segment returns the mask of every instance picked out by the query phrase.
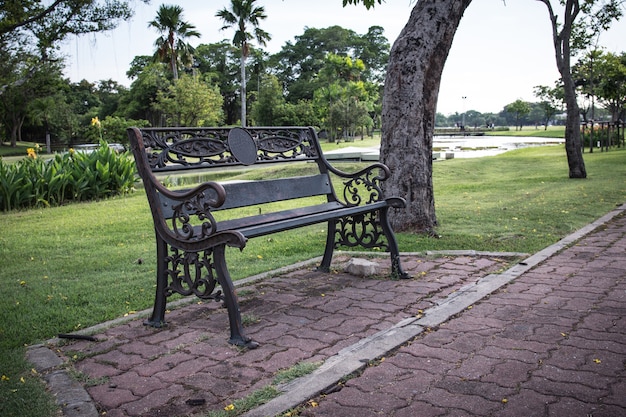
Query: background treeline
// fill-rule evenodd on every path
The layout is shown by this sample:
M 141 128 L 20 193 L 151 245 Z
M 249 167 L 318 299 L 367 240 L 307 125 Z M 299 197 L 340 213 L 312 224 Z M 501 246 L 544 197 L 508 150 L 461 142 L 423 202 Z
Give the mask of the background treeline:
M 49 60 L 34 68 L 25 82 L 8 87 L 0 96 L 0 137 L 3 142 L 30 141 L 51 144 L 52 150 L 67 149 L 81 143 L 96 143 L 102 138 L 109 142 L 126 143 L 126 126 L 233 125 L 240 123 L 240 49 L 225 40 L 215 44 L 202 44 L 189 50 L 192 58 L 180 63 L 177 78 L 173 76 L 170 65 L 156 56 L 136 56 L 126 74 L 133 82 L 127 87 L 111 80 L 71 82 L 62 76 L 63 60 Z M 324 131 L 330 141 L 367 135 L 380 126 L 382 89 L 390 47 L 381 27 L 373 26 L 363 35 L 338 26 L 322 29 L 306 28 L 303 34 L 286 43 L 278 53 L 271 55 L 259 48 L 251 47 L 246 66 L 248 125 L 313 125 Z M 593 56 L 593 72 L 584 58 L 576 68 L 584 104 L 583 118 L 616 120 L 623 115 L 624 89 L 626 85 L 626 55 L 617 56 L 600 52 Z M 533 104 L 516 100 L 497 113 L 482 113 L 472 110 L 450 115 L 437 114 L 436 127 L 546 126 L 558 122 L 562 109 L 558 85 L 553 88 L 538 86 L 535 93 L 539 101 Z M 97 126 L 92 123 L 95 117 L 99 122 Z

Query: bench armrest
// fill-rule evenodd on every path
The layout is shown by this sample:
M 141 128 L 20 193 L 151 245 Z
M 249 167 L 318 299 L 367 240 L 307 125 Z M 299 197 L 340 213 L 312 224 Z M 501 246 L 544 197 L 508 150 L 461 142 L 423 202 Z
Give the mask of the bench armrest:
M 217 223 L 210 210 L 222 206 L 226 197 L 226 192 L 221 184 L 213 182 L 206 182 L 190 190 L 178 191 L 171 191 L 159 183 L 153 185 L 158 191 L 160 209 L 157 218 L 162 219 L 157 228 L 163 239 L 173 246 L 189 251 L 198 248 L 208 248 L 223 244 L 244 249 L 247 240 L 240 233 L 227 231 L 217 233 Z
M 390 177 L 390 171 L 388 167 L 381 163 L 374 163 L 365 168 L 354 173 L 347 173 L 337 169 L 328 163 L 326 165 L 331 173 L 341 178 L 343 186 L 342 195 L 345 204 L 349 206 L 355 206 L 383 200 L 383 193 L 381 187 L 382 182 L 386 180 Z

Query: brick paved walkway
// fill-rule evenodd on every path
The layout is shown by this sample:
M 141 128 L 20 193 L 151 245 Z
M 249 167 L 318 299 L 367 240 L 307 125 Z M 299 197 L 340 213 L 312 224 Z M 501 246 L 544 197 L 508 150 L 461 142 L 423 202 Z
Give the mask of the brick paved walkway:
M 620 417 L 626 415 L 626 217 L 622 215 L 566 250 L 556 255 L 453 319 L 398 350 L 376 366 L 368 367 L 358 378 L 350 379 L 339 392 L 315 399 L 317 407 L 308 406 L 301 416 L 323 416 L 362 417 L 380 415 L 400 417 L 429 416 L 511 416 Z
M 227 343 L 228 323 L 225 309 L 215 302 L 193 304 L 167 313 L 168 326 L 162 330 L 145 327 L 140 319 L 114 327 L 96 335 L 98 342 L 80 341 L 65 344 L 58 349 L 67 359 L 73 359 L 73 366 L 87 381 L 87 390 L 101 411 L 106 411 L 107 417 L 128 416 L 170 416 L 209 410 L 221 410 L 232 402 L 268 385 L 279 370 L 288 368 L 301 361 L 314 362 L 324 360 L 365 337 L 390 326 L 427 308 L 469 282 L 504 267 L 505 259 L 492 257 L 406 257 L 404 267 L 417 279 L 405 281 L 359 278 L 341 272 L 326 274 L 307 268 L 269 279 L 239 290 L 243 318 L 254 323 L 247 326 L 248 334 L 262 345 L 253 351 L 240 351 Z M 204 400 L 202 406 L 189 406 L 187 400 Z M 390 266 L 381 260 L 385 269 Z
M 325 362 L 317 371 L 286 386 L 275 385 L 285 393 L 263 406 L 249 411 L 246 416 L 280 415 L 297 406 L 299 416 L 513 416 L 626 416 L 626 322 L 626 218 L 621 207 L 605 222 L 598 223 L 531 257 L 519 265 L 511 265 L 512 258 L 490 254 L 442 256 L 403 256 L 404 268 L 416 278 L 402 281 L 355 277 L 342 272 L 323 274 L 304 267 L 239 289 L 242 311 L 249 334 L 262 345 L 256 350 L 241 351 L 227 344 L 228 329 L 226 311 L 217 303 L 196 303 L 172 310 L 167 316 L 169 326 L 160 330 L 144 327 L 140 318 L 96 332 L 97 341 L 54 342 L 30 350 L 30 358 L 57 394 L 66 416 L 94 417 L 106 413 L 107 417 L 200 415 L 219 410 L 272 383 L 278 370 L 290 368 L 300 362 Z M 66 377 L 65 369 L 68 364 L 78 373 L 82 386 Z M 381 268 L 388 268 L 387 260 L 380 260 Z M 337 266 L 349 258 L 339 256 Z

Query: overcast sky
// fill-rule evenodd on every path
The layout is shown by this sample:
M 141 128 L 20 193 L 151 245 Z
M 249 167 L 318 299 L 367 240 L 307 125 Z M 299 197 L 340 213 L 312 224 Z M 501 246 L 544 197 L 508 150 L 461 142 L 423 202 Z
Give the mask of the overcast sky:
M 446 115 L 469 110 L 498 113 L 506 105 L 516 100 L 537 101 L 533 94 L 533 87 L 539 85 L 552 85 L 559 77 L 555 61 L 549 19 L 545 5 L 536 0 L 474 0 L 467 9 L 458 29 L 444 70 L 438 103 L 438 111 Z M 87 80 L 92 82 L 111 78 L 129 87 L 130 82 L 125 75 L 131 61 L 136 55 L 153 55 L 154 41 L 160 35 L 153 29 L 148 28 L 148 22 L 154 19 L 160 4 L 177 4 L 183 7 L 185 20 L 195 25 L 202 38 L 189 40 L 192 45 L 216 43 L 224 39 L 232 40 L 233 30 L 220 31 L 221 23 L 215 13 L 229 4 L 229 0 L 200 1 L 196 0 L 160 1 L 152 0 L 150 6 L 135 1 L 135 16 L 131 21 L 122 23 L 115 31 L 73 38 L 64 45 L 63 52 L 67 57 L 66 75 L 73 81 Z M 342 7 L 342 0 L 258 0 L 257 4 L 265 7 L 267 17 L 259 26 L 271 34 L 272 40 L 264 49 L 271 53 L 278 52 L 287 41 L 294 42 L 294 37 L 303 34 L 305 27 L 320 28 L 338 25 L 364 35 L 372 25 L 383 26 L 388 42 L 393 43 L 406 23 L 415 0 L 390 0 L 367 11 L 363 5 Z M 601 35 L 599 43 L 608 51 L 618 53 L 626 50 L 626 20 L 614 24 L 611 30 Z

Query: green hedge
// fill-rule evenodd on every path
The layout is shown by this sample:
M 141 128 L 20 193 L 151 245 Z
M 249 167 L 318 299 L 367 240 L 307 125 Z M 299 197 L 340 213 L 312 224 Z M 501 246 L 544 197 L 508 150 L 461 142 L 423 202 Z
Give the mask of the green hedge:
M 137 180 L 134 162 L 127 152 L 118 154 L 102 140 L 99 148 L 89 153 L 77 152 L 71 149 L 68 153 L 55 155 L 52 159 L 44 160 L 38 157 L 38 149 L 29 148 L 27 157 L 14 164 L 4 163 L 0 158 L 0 210 L 5 211 L 33 207 L 57 206 L 72 201 L 82 201 L 98 199 L 129 192 Z

